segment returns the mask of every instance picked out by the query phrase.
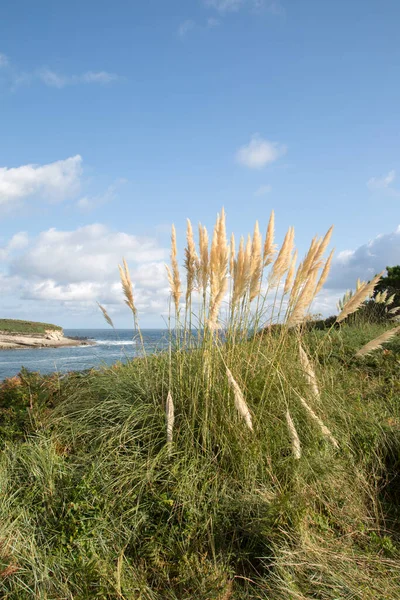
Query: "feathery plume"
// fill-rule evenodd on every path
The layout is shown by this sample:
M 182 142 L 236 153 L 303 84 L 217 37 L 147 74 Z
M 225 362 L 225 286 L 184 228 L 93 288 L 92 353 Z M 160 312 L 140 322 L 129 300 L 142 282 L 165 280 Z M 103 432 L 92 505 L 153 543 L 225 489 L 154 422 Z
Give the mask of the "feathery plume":
M 98 305 L 103 314 L 104 317 L 107 323 L 113 328 L 115 327 L 111 318 L 108 314 L 105 308 L 97 302 Z
M 172 296 L 175 304 L 175 308 L 178 313 L 179 303 L 181 295 L 181 283 L 177 258 L 176 232 L 174 224 L 172 225 L 171 236 L 171 261 L 172 271 L 167 267 L 168 278 L 170 283 Z
M 311 362 L 308 357 L 300 342 L 299 343 L 299 352 L 300 360 L 304 373 L 306 376 L 309 385 L 312 391 L 314 396 L 318 399 L 320 399 L 320 394 L 318 386 L 317 381 L 316 375 Z
M 394 295 L 391 295 L 388 299 L 386 303 L 386 306 L 390 306 L 394 301 L 396 296 L 396 294 L 392 294 Z
M 312 269 L 314 262 L 315 257 L 318 251 L 321 242 L 316 235 L 312 240 L 308 251 L 303 261 L 302 266 L 302 270 L 299 276 L 300 280 L 303 281 L 306 279 Z
M 317 284 L 316 289 L 314 295 L 314 297 L 320 292 L 328 276 L 330 269 L 333 256 L 334 252 L 334 248 L 329 255 L 327 260 L 326 261 L 319 280 Z
M 312 268 L 318 268 L 322 265 L 321 264 L 320 262 L 323 256 L 330 241 L 334 226 L 332 225 L 327 232 L 324 237 L 320 242 L 319 244 L 316 252 L 313 259 L 313 263 Z
M 292 443 L 292 449 L 295 459 L 299 460 L 301 457 L 301 446 L 299 437 L 296 429 L 290 414 L 289 409 L 286 412 L 286 419 L 290 436 Z
M 288 293 L 290 290 L 292 286 L 294 275 L 297 260 L 298 252 L 297 250 L 296 250 L 291 260 L 290 266 L 288 272 L 285 282 L 284 289 L 284 295 Z
M 195 245 L 192 226 L 190 221 L 191 220 L 187 219 L 187 246 L 185 249 L 185 266 L 187 273 L 186 301 L 187 304 L 190 297 L 194 287 L 195 279 L 197 270 L 198 260 Z
M 326 437 L 332 443 L 335 448 L 339 448 L 339 444 L 330 431 L 319 417 L 315 413 L 303 398 L 299 396 L 300 401 L 305 409 L 306 409 L 311 418 L 318 424 L 324 437 Z
M 217 216 L 217 221 L 214 229 L 214 233 L 212 243 L 210 261 L 210 278 L 211 286 L 210 309 L 208 323 L 210 329 L 214 330 L 220 327 L 217 323 L 219 311 L 228 286 L 227 272 L 228 268 L 228 260 L 229 256 L 226 236 L 225 215 L 224 209 L 222 209 L 221 214 Z
M 303 320 L 307 309 L 313 300 L 314 296 L 316 281 L 319 272 L 315 269 L 309 276 L 297 298 L 293 297 L 293 307 L 288 316 L 287 320 L 287 324 L 289 327 L 293 327 L 301 323 Z M 289 305 L 292 305 L 292 293 L 289 301 Z
M 291 258 L 291 254 L 293 249 L 294 239 L 294 227 L 289 227 L 280 250 L 276 259 L 274 263 L 270 277 L 270 285 L 273 286 L 277 285 L 282 277 L 285 273 L 289 267 Z
M 256 221 L 254 231 L 251 249 L 250 268 L 250 281 L 249 298 L 250 302 L 259 294 L 261 283 L 262 265 L 263 265 L 262 261 L 261 252 L 262 239 L 259 230 L 258 221 Z
M 349 300 L 345 303 L 342 310 L 338 316 L 336 320 L 337 323 L 341 322 L 348 316 L 356 311 L 366 299 L 372 294 L 375 287 L 382 276 L 384 271 L 377 275 L 369 282 L 365 282 L 361 284 L 358 290 L 355 294 L 351 296 Z
M 387 331 L 371 341 L 363 346 L 355 355 L 355 357 L 359 357 L 364 356 L 376 349 L 381 348 L 383 344 L 390 340 L 395 335 L 400 332 L 400 326 L 398 326 L 388 331 Z
M 231 278 L 235 277 L 234 276 L 235 256 L 235 238 L 233 232 L 232 232 L 230 240 L 230 257 L 229 270 Z
M 217 219 L 214 228 L 213 235 L 211 243 L 210 258 L 209 268 L 210 286 L 210 303 L 213 303 L 214 299 L 217 294 L 218 290 L 218 272 L 219 268 L 218 251 L 219 225 L 220 217 L 221 216 L 217 215 Z
M 235 404 L 236 408 L 245 421 L 249 429 L 253 432 L 252 420 L 250 412 L 239 386 L 228 367 L 226 367 L 226 371 L 229 383 L 234 392 Z
M 126 299 L 125 302 L 131 310 L 134 316 L 136 317 L 137 311 L 134 302 L 133 294 L 132 289 L 132 284 L 128 266 L 125 259 L 123 259 L 123 267 L 120 265 L 118 265 L 122 287 Z
M 263 266 L 265 267 L 272 263 L 274 255 L 276 251 L 276 246 L 274 243 L 274 227 L 275 217 L 273 209 L 271 213 L 267 230 L 265 240 L 263 254 Z
M 166 410 L 167 432 L 167 444 L 171 444 L 173 440 L 174 414 L 174 406 L 172 396 L 169 390 L 166 403 Z
M 202 288 L 204 295 L 207 288 L 208 281 L 209 275 L 209 254 L 208 250 L 209 242 L 208 233 L 206 227 L 199 224 L 199 242 L 200 264 L 200 286 L 198 286 Z
M 234 265 L 234 281 L 232 299 L 232 303 L 234 307 L 244 294 L 246 289 L 247 281 L 248 283 L 247 276 L 245 272 L 246 265 L 245 264 L 245 256 L 244 241 L 243 236 L 240 239 L 239 249 Z

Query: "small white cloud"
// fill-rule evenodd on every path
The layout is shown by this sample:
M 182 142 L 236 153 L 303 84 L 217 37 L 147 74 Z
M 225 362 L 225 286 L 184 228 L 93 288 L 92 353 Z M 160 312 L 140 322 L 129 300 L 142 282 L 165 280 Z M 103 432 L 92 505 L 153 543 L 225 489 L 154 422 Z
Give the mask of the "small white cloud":
M 368 187 L 372 188 L 373 189 L 380 189 L 387 188 L 395 179 L 396 173 L 395 175 L 395 170 L 391 170 L 386 176 L 382 176 L 381 178 L 374 178 L 376 177 L 370 178 L 370 179 L 367 183 Z
M 285 12 L 279 0 L 204 0 L 206 5 L 218 11 L 222 14 L 225 13 L 238 11 L 238 10 L 247 6 L 251 10 L 259 11 L 264 10 L 274 15 L 281 15 Z
M 211 7 L 214 8 L 220 12 L 236 11 L 243 5 L 246 0 L 206 0 L 206 4 Z
M 80 179 L 82 171 L 82 159 L 80 155 L 79 155 L 44 165 L 29 164 L 18 167 L 9 168 L 5 167 L 0 167 L 0 205 L 7 205 L 34 195 L 40 195 L 55 200 L 61 200 L 73 194 L 79 189 Z
M 0 53 L 0 68 L 4 68 L 8 66 L 9 65 L 9 61 L 7 56 L 4 54 Z
M 243 166 L 253 169 L 263 169 L 266 165 L 275 161 L 286 152 L 286 147 L 282 145 L 263 139 L 259 134 L 255 134 L 247 145 L 242 146 L 236 153 L 236 161 Z
M 192 20 L 188 19 L 181 23 L 178 29 L 178 35 L 181 37 L 185 37 L 195 26 L 195 22 Z
M 260 186 L 255 192 L 254 195 L 258 197 L 263 196 L 271 192 L 272 190 L 272 186 L 269 184 L 268 184 Z
M 93 196 L 85 196 L 79 199 L 76 204 L 77 208 L 83 212 L 88 212 L 96 208 L 105 204 L 113 202 L 117 196 L 116 192 L 118 187 L 122 184 L 126 183 L 126 180 L 122 179 L 118 179 L 115 183 L 109 186 L 104 193 L 99 195 Z
M 121 78 L 118 75 L 104 71 L 96 72 L 89 71 L 81 75 L 75 75 L 67 76 L 56 73 L 56 72 L 46 68 L 39 71 L 37 74 L 38 79 L 47 86 L 59 88 L 60 89 L 70 85 L 87 84 L 108 84 Z

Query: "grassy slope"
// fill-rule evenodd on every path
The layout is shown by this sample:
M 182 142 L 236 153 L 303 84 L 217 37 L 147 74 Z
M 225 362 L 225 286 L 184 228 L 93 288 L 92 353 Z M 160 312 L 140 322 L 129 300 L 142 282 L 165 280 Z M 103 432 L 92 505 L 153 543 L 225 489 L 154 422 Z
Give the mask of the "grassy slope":
M 51 324 L 11 319 L 0 319 L 0 332 L 10 333 L 33 334 L 39 334 L 44 333 L 48 330 L 54 330 L 61 331 L 62 329 L 61 327 Z
M 308 400 L 336 437 L 341 449 L 335 450 L 300 405 L 296 391 L 307 397 L 307 387 L 298 365 L 296 340 L 289 337 L 283 345 L 278 336 L 265 339 L 254 361 L 254 347 L 247 343 L 224 349 L 224 357 L 240 382 L 253 415 L 254 433 L 250 433 L 238 418 L 221 362 L 215 355 L 210 363 L 213 385 L 210 397 L 203 393 L 202 373 L 206 371 L 195 352 L 173 354 L 170 372 L 167 356 L 159 356 L 127 365 L 58 380 L 56 376 L 44 378 L 26 374 L 3 385 L 0 391 L 4 445 L 0 468 L 0 520 L 2 524 L 0 551 L 0 595 L 7 600 L 85 598 L 162 600 L 251 599 L 386 600 L 400 598 L 400 530 L 399 526 L 400 468 L 400 343 L 396 340 L 363 361 L 351 359 L 355 351 L 383 330 L 380 326 L 367 325 L 334 331 L 308 333 L 304 342 L 315 363 L 322 397 Z M 175 441 L 170 453 L 166 448 L 164 406 L 169 388 L 175 403 Z M 293 458 L 284 414 L 288 405 L 301 440 L 302 456 L 298 462 Z

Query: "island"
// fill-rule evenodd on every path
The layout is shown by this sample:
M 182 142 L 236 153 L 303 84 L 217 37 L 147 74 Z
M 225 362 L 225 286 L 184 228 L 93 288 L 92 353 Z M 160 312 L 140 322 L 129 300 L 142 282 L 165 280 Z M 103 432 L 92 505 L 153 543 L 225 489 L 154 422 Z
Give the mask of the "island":
M 82 338 L 69 338 L 64 336 L 62 327 L 52 324 L 14 319 L 0 319 L 0 350 L 25 349 L 46 347 L 53 348 L 88 345 L 95 345 L 94 341 Z

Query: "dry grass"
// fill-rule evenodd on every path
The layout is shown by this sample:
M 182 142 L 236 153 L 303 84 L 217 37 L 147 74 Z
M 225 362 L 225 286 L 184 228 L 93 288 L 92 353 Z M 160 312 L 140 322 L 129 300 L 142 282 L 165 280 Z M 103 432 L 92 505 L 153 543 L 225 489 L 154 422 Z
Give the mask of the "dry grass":
M 367 355 L 373 351 L 382 347 L 382 345 L 386 343 L 392 338 L 400 332 L 400 325 L 385 332 L 368 343 L 363 346 L 355 355 L 357 357 L 361 357 Z

